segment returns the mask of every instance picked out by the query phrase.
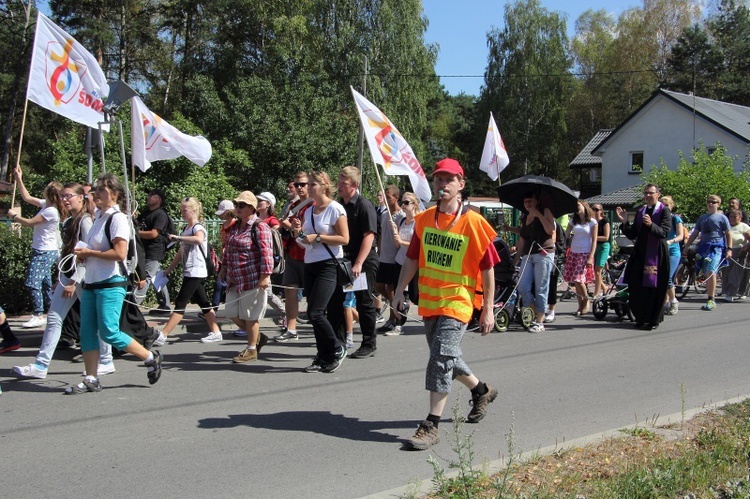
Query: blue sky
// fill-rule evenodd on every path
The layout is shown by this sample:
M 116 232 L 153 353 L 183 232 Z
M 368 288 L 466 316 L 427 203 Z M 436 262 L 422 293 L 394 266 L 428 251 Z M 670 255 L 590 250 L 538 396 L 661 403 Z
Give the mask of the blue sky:
M 503 27 L 505 0 L 423 0 L 424 12 L 429 21 L 429 27 L 425 38 L 428 43 L 438 43 L 440 47 L 436 69 L 436 73 L 441 76 L 441 82 L 450 94 L 457 95 L 462 91 L 468 94 L 477 95 L 483 82 L 483 76 L 487 61 L 486 35 L 491 29 Z M 568 35 L 572 36 L 575 22 L 579 15 L 589 9 L 605 8 L 616 16 L 629 8 L 642 6 L 642 2 L 635 0 L 608 0 L 604 2 L 592 0 L 541 0 L 542 5 L 549 10 L 567 14 Z M 477 77 L 445 77 L 451 75 L 472 76 Z

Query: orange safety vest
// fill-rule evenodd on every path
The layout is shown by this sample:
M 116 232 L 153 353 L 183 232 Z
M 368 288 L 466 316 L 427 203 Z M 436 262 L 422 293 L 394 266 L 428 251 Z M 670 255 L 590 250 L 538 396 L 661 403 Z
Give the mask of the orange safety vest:
M 424 317 L 449 316 L 467 324 L 471 318 L 476 288 L 481 281 L 479 265 L 496 233 L 488 222 L 480 215 L 470 210 L 462 214 L 457 224 L 448 231 L 444 230 L 454 221 L 454 215 L 439 213 L 438 224 L 443 230 L 436 228 L 435 219 L 437 207 L 433 207 L 415 216 L 415 235 L 420 240 L 419 269 L 419 314 Z

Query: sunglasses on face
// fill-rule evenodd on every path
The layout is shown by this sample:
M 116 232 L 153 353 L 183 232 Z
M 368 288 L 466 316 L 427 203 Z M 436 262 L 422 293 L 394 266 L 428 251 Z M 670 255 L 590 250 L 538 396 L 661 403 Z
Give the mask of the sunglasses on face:
M 719 204 L 719 202 L 717 201 L 707 201 L 707 204 Z
M 654 195 L 658 193 L 654 191 L 653 191 L 644 191 L 643 194 L 646 195 Z
M 402 206 L 407 206 L 411 204 L 412 204 L 411 201 L 406 200 L 402 200 L 401 203 Z
M 295 188 L 299 188 L 306 187 L 308 184 L 308 182 L 295 182 L 294 185 Z
M 249 206 L 251 206 L 246 203 L 242 202 L 237 202 L 235 205 L 236 209 L 243 209 Z
M 602 210 L 598 208 L 592 208 L 592 211 L 598 212 Z
M 60 197 L 64 200 L 68 200 L 76 196 L 79 196 L 79 194 L 65 194 Z

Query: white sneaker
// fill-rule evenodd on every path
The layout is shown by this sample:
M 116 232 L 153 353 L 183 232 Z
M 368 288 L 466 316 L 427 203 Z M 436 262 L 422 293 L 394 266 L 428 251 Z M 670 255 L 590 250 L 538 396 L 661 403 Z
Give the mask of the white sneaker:
M 98 363 L 96 377 L 100 376 L 115 373 L 116 369 L 113 362 L 108 363 Z M 83 376 L 86 376 L 86 372 L 85 369 L 82 373 Z
M 349 349 L 354 348 L 354 346 L 353 333 L 351 332 L 346 334 L 346 348 Z
M 546 330 L 545 329 L 544 325 L 536 322 L 532 322 L 528 329 L 529 332 L 532 333 L 544 332 Z
M 545 313 L 543 322 L 545 323 L 549 323 L 554 322 L 556 318 L 555 316 L 555 312 L 554 311 L 550 311 Z
M 42 316 L 32 316 L 29 320 L 22 324 L 21 327 L 26 328 L 37 328 L 46 325 L 46 319 Z
M 167 337 L 160 331 L 159 330 L 159 335 L 157 339 L 153 341 L 153 346 L 157 347 L 161 347 L 162 346 L 166 343 L 167 339 Z
M 205 337 L 201 338 L 201 342 L 206 343 L 213 343 L 220 342 L 224 339 L 221 332 L 211 332 Z
M 401 335 L 402 333 L 402 326 L 398 325 L 395 325 L 393 329 L 388 331 L 383 334 L 386 336 L 394 336 Z
M 15 366 L 11 369 L 15 375 L 19 377 L 42 379 L 46 378 L 47 374 L 47 369 L 41 368 L 34 363 L 24 366 Z
M 725 295 L 724 297 L 724 301 L 729 303 L 734 302 L 734 297 L 729 295 Z

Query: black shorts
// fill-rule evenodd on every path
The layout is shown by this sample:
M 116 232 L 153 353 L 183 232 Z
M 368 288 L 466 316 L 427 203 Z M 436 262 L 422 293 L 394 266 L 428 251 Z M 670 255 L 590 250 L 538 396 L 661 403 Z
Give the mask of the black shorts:
M 375 282 L 393 286 L 395 288 L 398 283 L 399 275 L 401 266 L 396 263 L 386 263 L 380 262 L 376 275 Z
M 190 302 L 198 304 L 204 313 L 207 313 L 212 307 L 204 288 L 204 283 L 207 278 L 185 277 L 184 276 L 182 286 L 175 300 L 175 312 L 185 314 L 184 310 Z

